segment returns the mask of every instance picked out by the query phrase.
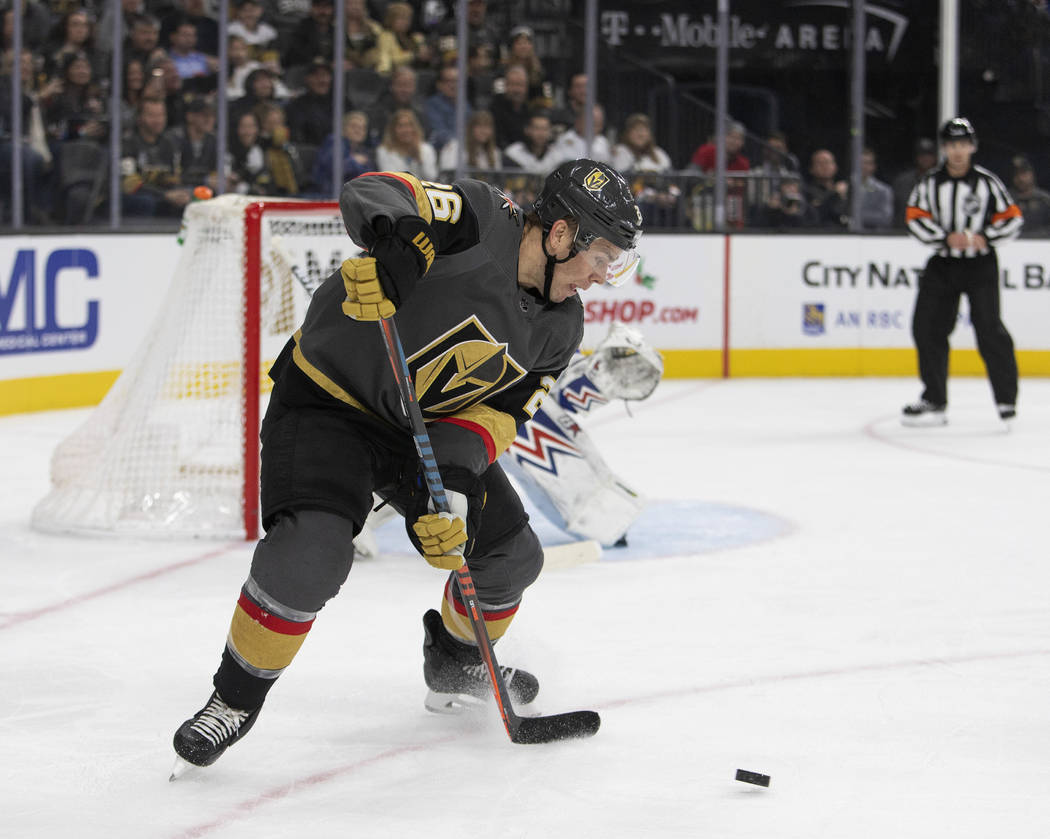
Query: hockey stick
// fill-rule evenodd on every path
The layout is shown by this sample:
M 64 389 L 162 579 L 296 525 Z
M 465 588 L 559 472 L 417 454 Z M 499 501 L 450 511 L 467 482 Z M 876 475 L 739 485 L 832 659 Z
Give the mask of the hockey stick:
M 602 555 L 602 546 L 597 540 L 589 539 L 543 548 L 544 560 L 543 569 L 544 573 L 563 570 L 585 564 L 598 561 Z
M 472 626 L 481 656 L 489 674 L 496 702 L 511 742 L 522 744 L 542 743 L 571 738 L 590 736 L 596 733 L 600 724 L 600 717 L 595 711 L 578 711 L 545 716 L 522 717 L 515 713 L 489 637 L 468 565 L 464 564 L 455 571 L 462 601 Z M 429 492 L 438 512 L 451 512 L 428 434 L 416 396 L 410 373 L 396 326 L 392 317 L 378 321 L 406 416 L 410 424 L 417 452 L 421 461 Z

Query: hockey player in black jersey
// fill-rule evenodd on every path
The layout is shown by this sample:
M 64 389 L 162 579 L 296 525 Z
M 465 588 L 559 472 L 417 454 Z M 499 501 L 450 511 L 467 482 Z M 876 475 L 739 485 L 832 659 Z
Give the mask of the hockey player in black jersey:
M 188 765 L 208 766 L 252 727 L 269 689 L 294 658 L 320 610 L 346 580 L 353 558 L 352 542 L 370 510 L 374 491 L 404 515 L 410 538 L 431 565 L 450 572 L 468 562 L 490 638 L 503 636 L 542 565 L 542 551 L 519 499 L 496 460 L 572 358 L 583 336 L 583 306 L 577 294 L 595 284 L 625 282 L 633 272 L 642 218 L 624 178 L 607 166 L 588 159 L 565 163 L 548 177 L 531 213 L 526 214 L 499 190 L 474 179 L 447 184 L 423 182 L 408 173 L 368 173 L 345 184 L 339 202 L 348 234 L 369 256 L 348 260 L 316 290 L 301 328 L 293 335 L 269 372 L 275 385 L 262 427 L 261 507 L 266 535 L 258 544 L 237 603 L 209 702 L 175 732 L 176 775 Z M 424 614 L 424 677 L 430 692 L 426 707 L 439 710 L 490 692 L 453 572 L 448 573 L 439 610 Z M 453 515 L 434 515 L 376 321 L 394 314 Z M 518 702 L 531 702 L 539 688 L 536 678 L 524 671 L 503 668 L 511 694 Z

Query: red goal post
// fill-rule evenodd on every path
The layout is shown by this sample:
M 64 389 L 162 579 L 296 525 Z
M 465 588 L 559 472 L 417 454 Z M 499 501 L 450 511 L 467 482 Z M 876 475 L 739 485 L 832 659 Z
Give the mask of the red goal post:
M 314 287 L 358 249 L 345 233 L 337 203 L 228 195 L 190 205 L 184 214 L 180 254 L 168 291 L 146 338 L 108 393 L 83 424 L 57 447 L 52 457 L 50 493 L 33 509 L 32 526 L 43 531 L 172 538 L 199 537 L 256 539 L 259 532 L 259 424 L 271 386 L 266 374 L 277 353 L 302 321 L 310 297 L 303 286 Z
M 262 273 L 268 257 L 270 264 L 281 262 L 290 249 L 292 258 L 304 255 L 302 245 L 287 245 L 279 254 L 269 252 L 264 219 L 275 218 L 282 213 L 299 221 L 319 214 L 325 217 L 335 217 L 347 245 L 353 245 L 346 236 L 337 202 L 302 202 L 263 200 L 251 203 L 244 209 L 244 263 L 245 267 L 244 346 L 244 370 L 261 370 L 261 318 L 257 316 L 262 305 Z M 253 390 L 250 377 L 243 379 L 244 443 L 243 520 L 246 540 L 258 537 L 259 521 L 259 431 L 261 417 L 260 390 L 269 391 L 268 382 Z M 283 266 L 281 282 L 292 282 L 294 265 Z M 287 238 L 281 233 L 281 242 Z M 303 264 L 299 270 L 307 271 Z

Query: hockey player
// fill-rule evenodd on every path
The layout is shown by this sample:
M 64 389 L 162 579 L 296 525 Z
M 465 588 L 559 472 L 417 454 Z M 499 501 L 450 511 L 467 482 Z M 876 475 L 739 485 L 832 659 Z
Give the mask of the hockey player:
M 182 762 L 208 766 L 252 727 L 272 685 L 294 658 L 324 604 L 337 593 L 352 567 L 353 539 L 370 511 L 374 491 L 404 515 L 410 537 L 431 566 L 451 572 L 467 560 L 490 638 L 503 636 L 542 565 L 542 552 L 519 499 L 496 460 L 574 356 L 583 334 L 583 309 L 578 293 L 597 283 L 626 281 L 634 270 L 642 217 L 623 178 L 608 166 L 585 159 L 564 163 L 547 178 L 532 212 L 527 215 L 497 189 L 472 179 L 450 185 L 422 182 L 408 173 L 369 173 L 344 184 L 339 204 L 349 236 L 370 255 L 349 259 L 316 290 L 301 328 L 293 335 L 269 372 L 275 385 L 262 427 L 261 507 L 266 535 L 258 544 L 236 606 L 211 695 L 204 707 L 176 730 L 173 747 Z M 430 709 L 446 708 L 455 696 L 480 698 L 490 690 L 452 572 L 445 583 L 440 610 L 424 614 L 424 673 Z M 453 513 L 434 514 L 376 321 L 395 313 L 405 352 Z M 539 682 L 529 673 L 504 667 L 511 696 L 523 704 L 535 698 Z

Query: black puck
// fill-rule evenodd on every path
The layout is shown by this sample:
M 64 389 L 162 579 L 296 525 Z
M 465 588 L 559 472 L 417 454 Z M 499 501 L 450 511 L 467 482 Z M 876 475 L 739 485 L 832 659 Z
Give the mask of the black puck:
M 745 770 L 738 769 L 735 776 L 735 780 L 765 787 L 769 787 L 770 783 L 770 776 Z

